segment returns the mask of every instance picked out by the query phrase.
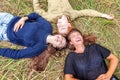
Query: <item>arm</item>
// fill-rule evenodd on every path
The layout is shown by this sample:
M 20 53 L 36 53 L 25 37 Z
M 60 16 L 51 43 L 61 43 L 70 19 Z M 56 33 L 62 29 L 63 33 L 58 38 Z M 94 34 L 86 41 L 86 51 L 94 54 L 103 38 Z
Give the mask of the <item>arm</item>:
M 43 18 L 38 14 L 34 12 L 32 13 L 31 13 L 27 16 L 23 17 L 16 23 L 14 27 L 14 31 L 17 32 L 18 30 L 19 29 L 23 27 L 25 23 L 26 20 L 33 20 L 40 23 L 46 22 L 44 23 L 49 25 L 50 23 L 46 20 Z
M 65 76 L 64 80 L 80 80 L 78 79 L 73 77 L 73 75 L 69 74 L 65 74 Z
M 89 9 L 85 9 L 83 10 L 79 10 L 81 11 L 75 10 L 76 15 L 81 16 L 86 16 L 99 17 L 105 18 L 109 20 L 110 20 L 114 19 L 114 15 L 112 14 L 107 14 L 99 12 L 95 10 Z
M 15 59 L 26 58 L 30 58 L 35 56 L 38 55 L 38 54 L 43 52 L 47 47 L 48 46 L 44 46 L 40 44 L 38 44 L 34 45 L 34 46 L 23 49 L 18 50 L 7 48 L 0 48 L 0 56 L 11 58 Z
M 28 20 L 28 19 L 27 15 L 26 17 L 22 17 L 15 25 L 14 27 L 14 31 L 17 32 L 19 30 L 17 29 L 21 29 L 23 26 L 26 20 Z
M 112 77 L 113 74 L 117 67 L 118 63 L 118 58 L 114 55 L 111 53 L 110 56 L 107 57 L 107 58 L 110 62 L 109 61 L 109 66 L 108 70 L 106 74 L 111 77 Z
M 107 58 L 108 61 L 109 59 L 109 66 L 108 70 L 105 74 L 101 74 L 96 80 L 98 80 L 105 79 L 110 80 L 110 79 L 114 73 L 115 70 L 118 64 L 118 58 L 114 55 L 111 53 Z

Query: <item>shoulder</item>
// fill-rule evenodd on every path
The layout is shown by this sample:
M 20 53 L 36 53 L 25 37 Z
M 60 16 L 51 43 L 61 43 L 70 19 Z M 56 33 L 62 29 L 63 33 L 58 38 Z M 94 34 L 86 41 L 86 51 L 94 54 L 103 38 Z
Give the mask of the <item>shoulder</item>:
M 100 44 L 95 43 L 87 46 L 91 47 L 90 48 L 102 47 Z
M 73 52 L 69 52 L 66 58 L 67 59 L 72 59 L 75 53 Z
M 107 48 L 99 44 L 95 43 L 96 44 L 92 44 L 89 46 L 99 49 L 107 49 Z
M 68 64 L 72 64 L 75 57 L 74 56 L 74 52 L 69 52 L 65 59 L 65 63 Z
M 73 56 L 75 53 L 76 52 L 69 52 L 67 56 Z
M 93 44 L 89 45 L 91 46 L 101 46 L 99 44 L 95 43 Z
M 102 49 L 104 48 L 100 45 L 96 43 L 88 45 L 87 46 L 87 50 L 92 51 L 96 51 L 97 49 L 97 51 L 101 49 Z
M 107 48 L 98 44 L 94 44 L 92 45 L 91 45 L 94 49 L 95 50 L 102 55 L 103 58 L 105 58 L 110 55 L 111 51 Z

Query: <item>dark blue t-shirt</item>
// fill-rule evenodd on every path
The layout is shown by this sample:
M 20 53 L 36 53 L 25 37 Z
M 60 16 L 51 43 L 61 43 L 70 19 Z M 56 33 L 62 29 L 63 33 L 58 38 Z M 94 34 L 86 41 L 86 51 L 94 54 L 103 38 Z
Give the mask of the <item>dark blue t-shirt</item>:
M 104 60 L 106 58 L 110 55 L 110 51 L 107 49 L 97 44 L 91 44 L 93 45 L 89 45 L 85 47 L 85 51 L 83 53 L 79 53 L 71 52 L 67 55 L 66 62 L 65 60 L 64 74 L 71 74 L 76 78 L 80 79 L 81 80 L 94 80 L 101 74 L 106 73 L 107 69 L 107 67 Z

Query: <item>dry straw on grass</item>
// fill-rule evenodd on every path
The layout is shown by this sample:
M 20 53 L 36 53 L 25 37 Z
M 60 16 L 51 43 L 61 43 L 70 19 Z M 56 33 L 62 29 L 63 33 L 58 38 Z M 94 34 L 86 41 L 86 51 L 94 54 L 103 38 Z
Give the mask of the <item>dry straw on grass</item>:
M 119 59 L 120 60 L 120 20 L 120 0 L 80 0 L 69 0 L 74 9 L 75 9 L 79 10 L 88 8 L 97 10 L 101 12 L 110 13 L 114 14 L 115 16 L 115 20 L 111 21 L 101 18 L 85 17 L 81 17 L 72 22 L 75 27 L 79 29 L 84 33 L 91 33 L 97 36 L 98 38 L 97 42 L 111 50 Z M 14 60 L 2 57 L 0 57 L 0 80 L 28 80 L 29 70 L 28 66 L 29 66 L 30 59 L 26 59 Z M 67 50 L 61 52 L 62 54 L 62 56 L 60 58 L 54 57 L 51 58 L 45 70 L 46 71 L 40 72 L 42 73 L 34 72 L 32 75 L 30 79 L 31 80 L 63 80 L 63 72 L 64 62 L 67 52 Z M 31 1 L 33 0 L 0 0 L 0 11 L 12 13 L 13 14 L 22 16 L 31 12 L 33 12 L 32 2 Z M 8 43 L 2 42 L 0 42 L 0 47 L 8 47 L 16 49 L 23 48 L 23 47 L 16 45 Z M 47 10 L 47 0 L 40 0 L 41 7 Z M 120 62 L 115 73 L 119 78 L 120 80 Z M 56 25 L 57 24 L 53 24 L 55 30 Z

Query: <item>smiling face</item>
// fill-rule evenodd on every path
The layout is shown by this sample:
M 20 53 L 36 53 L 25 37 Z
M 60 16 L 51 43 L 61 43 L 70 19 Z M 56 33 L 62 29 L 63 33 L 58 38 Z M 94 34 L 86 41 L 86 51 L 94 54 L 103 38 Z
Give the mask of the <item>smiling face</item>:
M 68 30 L 70 26 L 70 23 L 69 23 L 67 18 L 64 14 L 59 20 L 58 18 L 57 24 L 58 32 L 63 35 L 65 34 L 69 34 L 68 33 L 69 30 Z
M 66 46 L 66 40 L 63 36 L 59 35 L 54 35 L 54 39 L 53 46 L 58 48 L 62 48 Z
M 72 33 L 71 31 L 68 37 L 69 37 L 70 44 L 75 45 L 73 46 L 83 45 L 84 44 L 83 41 L 84 43 L 83 37 L 80 32 L 76 31 L 72 31 Z

